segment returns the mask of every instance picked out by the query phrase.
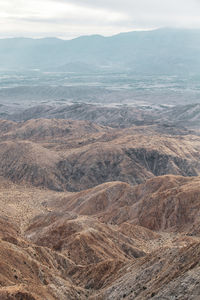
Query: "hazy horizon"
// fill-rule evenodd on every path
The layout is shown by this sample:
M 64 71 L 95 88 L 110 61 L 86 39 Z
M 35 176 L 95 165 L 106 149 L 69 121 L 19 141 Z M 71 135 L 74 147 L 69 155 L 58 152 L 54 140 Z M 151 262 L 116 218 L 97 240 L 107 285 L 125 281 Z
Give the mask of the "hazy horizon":
M 167 30 L 176 31 L 174 30 L 181 31 L 200 31 L 200 27 L 198 28 L 194 28 L 174 27 L 158 27 L 156 28 L 142 29 L 138 29 L 126 31 L 122 31 L 114 33 L 109 35 L 96 33 L 88 34 L 77 35 L 77 36 L 66 38 L 58 36 L 49 35 L 40 37 L 40 36 L 31 37 L 27 36 L 20 35 L 18 36 L 0 36 L 0 40 L 7 39 L 31 39 L 35 40 L 50 39 L 60 39 L 58 40 L 68 41 L 76 39 L 83 37 L 93 37 L 97 36 L 105 38 L 113 37 L 115 36 L 137 32 L 149 32 L 163 30 L 161 31 Z
M 54 39 L 67 40 L 71 40 L 76 39 L 81 37 L 90 36 L 99 36 L 107 38 L 105 37 L 110 37 L 121 34 L 135 32 L 143 32 L 168 29 L 187 29 L 187 28 L 163 27 L 158 27 L 158 28 L 140 29 L 136 29 L 125 31 L 120 31 L 109 35 L 96 33 L 95 32 L 90 34 L 82 34 L 72 37 L 66 38 L 68 37 L 56 36 L 52 35 L 42 36 L 25 36 L 21 35 L 17 36 L 0 36 L 0 39 L 24 39 L 36 39 L 34 40 L 41 39 Z M 200 30 L 200 28 L 194 28 L 194 30 Z

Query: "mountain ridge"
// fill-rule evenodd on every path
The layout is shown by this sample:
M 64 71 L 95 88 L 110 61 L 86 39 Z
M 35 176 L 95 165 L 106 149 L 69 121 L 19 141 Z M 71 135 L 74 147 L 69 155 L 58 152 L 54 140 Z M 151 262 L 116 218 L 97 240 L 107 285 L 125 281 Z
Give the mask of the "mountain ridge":
M 160 73 L 181 74 L 181 72 L 198 72 L 198 67 L 200 62 L 197 56 L 200 43 L 199 35 L 199 31 L 178 29 L 158 29 L 160 30 L 133 32 L 123 33 L 109 37 L 95 36 L 84 36 L 72 40 L 48 39 L 12 39 L 0 40 L 0 59 L 3 62 L 1 68 L 13 69 L 17 67 L 20 69 L 30 69 L 39 68 L 44 70 L 50 68 L 59 67 L 68 63 L 77 62 L 85 63 L 91 66 L 96 66 L 101 70 L 108 70 L 112 71 L 119 70 L 130 70 L 133 72 L 142 74 L 155 72 Z M 166 53 L 166 47 L 171 50 Z M 122 43 L 123 47 L 119 47 Z M 82 51 L 78 51 L 81 47 Z

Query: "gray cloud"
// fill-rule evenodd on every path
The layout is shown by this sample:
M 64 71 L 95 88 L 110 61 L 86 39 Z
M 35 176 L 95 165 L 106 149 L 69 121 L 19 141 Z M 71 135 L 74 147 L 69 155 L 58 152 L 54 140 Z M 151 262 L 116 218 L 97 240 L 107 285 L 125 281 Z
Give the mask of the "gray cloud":
M 184 26 L 193 27 L 196 23 L 196 19 L 199 18 L 200 10 L 200 1 L 198 0 L 158 0 L 111 0 L 107 1 L 103 0 L 75 0 L 71 1 L 67 0 L 60 0 L 63 2 L 68 3 L 70 2 L 82 6 L 87 6 L 91 8 L 109 10 L 110 12 L 114 11 L 123 13 L 127 15 L 127 20 L 129 19 L 135 20 L 137 24 L 146 25 L 147 27 L 152 25 L 157 26 Z M 198 25 L 200 28 L 200 19 Z
M 107 35 L 113 34 L 122 31 L 127 31 L 139 29 L 147 29 L 161 27 L 175 27 L 200 28 L 200 20 L 199 16 L 200 10 L 200 0 L 138 0 L 84 0 L 43 0 L 42 2 L 38 0 L 0 0 L 0 36 L 45 36 L 59 36 L 65 38 L 69 38 L 84 34 L 92 34 L 97 33 Z

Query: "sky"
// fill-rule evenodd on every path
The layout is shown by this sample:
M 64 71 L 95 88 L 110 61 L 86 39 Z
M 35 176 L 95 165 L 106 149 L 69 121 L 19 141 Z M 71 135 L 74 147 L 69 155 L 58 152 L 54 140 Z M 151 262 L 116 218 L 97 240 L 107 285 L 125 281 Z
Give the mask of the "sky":
M 41 0 L 0 0 L 0 38 L 9 37 L 31 37 L 35 38 L 48 37 L 57 37 L 65 39 L 71 39 L 83 35 L 100 34 L 105 36 L 109 36 L 117 33 L 138 30 L 149 30 L 162 27 L 195 28 L 200 28 L 200 0 Z

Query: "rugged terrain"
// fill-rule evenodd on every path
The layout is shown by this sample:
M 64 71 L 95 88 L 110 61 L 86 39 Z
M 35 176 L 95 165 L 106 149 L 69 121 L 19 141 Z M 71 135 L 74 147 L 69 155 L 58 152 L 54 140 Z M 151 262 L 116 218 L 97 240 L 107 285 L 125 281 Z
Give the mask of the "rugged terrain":
M 200 137 L 196 134 L 173 135 L 161 133 L 154 126 L 138 126 L 122 129 L 115 129 L 107 126 L 97 125 L 87 121 L 72 121 L 52 119 L 37 119 L 18 123 L 7 121 L 0 121 L 0 174 L 4 177 L 10 179 L 14 182 L 24 182 L 30 183 L 35 186 L 44 186 L 51 189 L 62 191 L 78 191 L 93 187 L 104 182 L 117 181 L 121 181 L 126 182 L 132 185 L 143 183 L 146 179 L 161 175 L 170 174 L 186 176 L 196 176 L 200 174 L 199 154 L 200 142 Z
M 198 102 L 196 103 L 184 105 L 173 105 L 169 106 L 165 104 L 161 105 L 149 102 L 144 103 L 135 101 L 131 99 L 129 104 L 120 104 L 120 99 L 118 104 L 111 105 L 91 104 L 81 102 L 72 104 L 67 102 L 67 100 L 61 101 L 56 103 L 35 105 L 34 104 L 25 109 L 24 108 L 24 103 L 22 105 L 19 100 L 14 107 L 4 105 L 0 106 L 0 118 L 20 122 L 40 118 L 53 119 L 86 120 L 101 125 L 117 128 L 126 128 L 135 125 L 155 125 L 160 130 L 173 134 L 186 134 L 192 130 L 199 129 L 200 123 L 200 106 Z M 112 98 L 116 99 L 117 103 L 116 95 L 112 95 Z
M 184 112 L 177 114 L 176 110 L 171 111 L 178 123 L 183 116 L 197 123 L 184 129 L 173 124 L 165 126 L 157 121 L 152 124 L 128 124 L 117 127 L 113 122 L 108 123 L 99 121 L 94 123 L 90 118 L 77 118 L 82 120 L 65 120 L 57 117 L 44 119 L 8 120 L 0 120 L 0 204 L 1 208 L 0 223 L 0 296 L 1 300 L 24 299 L 31 300 L 106 299 L 198 299 L 200 295 L 199 275 L 200 271 L 200 141 L 197 124 L 199 119 L 195 115 L 191 107 L 188 113 L 193 114 L 193 119 Z M 115 119 L 114 112 L 111 116 L 108 120 Z

